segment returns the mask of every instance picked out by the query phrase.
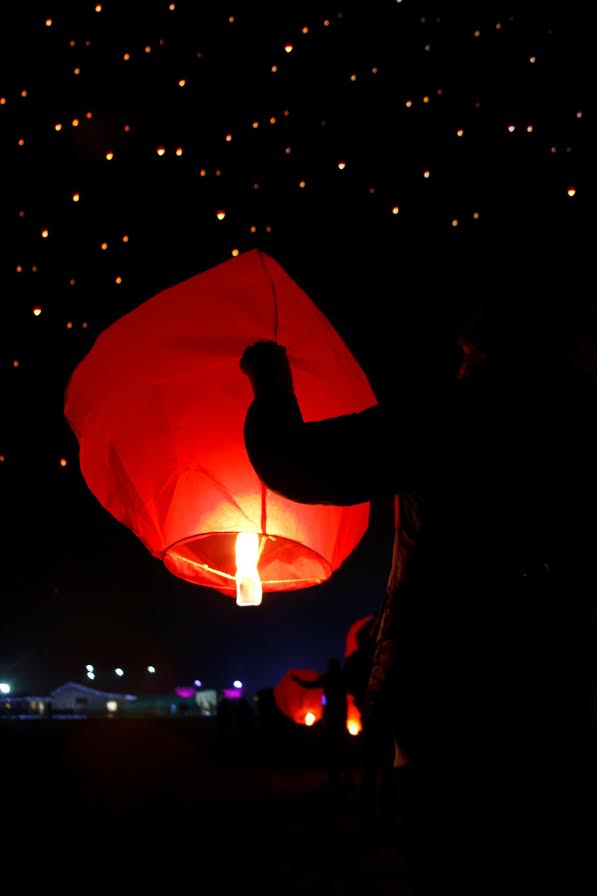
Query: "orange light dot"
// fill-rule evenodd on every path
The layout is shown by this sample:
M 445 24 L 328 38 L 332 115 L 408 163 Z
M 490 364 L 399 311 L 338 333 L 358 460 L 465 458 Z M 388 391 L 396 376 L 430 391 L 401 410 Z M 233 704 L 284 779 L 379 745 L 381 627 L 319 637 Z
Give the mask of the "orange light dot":
M 42 310 L 41 306 L 34 306 L 32 310 L 33 310 L 33 315 L 37 317 L 41 316 Z
M 186 79 L 180 79 L 178 82 L 178 86 L 182 88 L 183 87 L 186 85 Z
M 288 43 L 284 47 L 284 49 L 286 53 L 291 53 L 293 50 L 293 45 Z
M 572 187 L 569 187 L 567 190 L 567 195 L 570 197 L 574 197 L 576 194 L 576 188 Z
M 237 257 L 240 253 L 238 248 L 234 248 L 233 250 L 232 248 L 231 254 L 233 257 Z
M 106 251 L 108 248 L 108 243 L 106 242 L 102 242 L 100 246 L 100 247 L 102 251 Z
M 122 284 L 123 280 L 124 279 L 120 276 L 116 276 L 115 279 L 115 283 L 118 285 Z
M 226 216 L 226 212 L 223 210 L 218 210 L 216 213 L 216 218 L 220 221 L 224 220 Z
M 177 147 L 175 151 L 175 155 L 179 157 L 183 155 L 183 148 L 181 147 Z
M 398 215 L 399 213 L 399 205 L 398 207 L 397 205 L 392 208 L 392 214 L 394 215 Z
M 74 193 L 72 196 L 72 201 L 75 202 L 75 203 L 80 201 L 80 194 L 78 193 Z
M 125 235 L 122 236 L 122 242 L 127 243 L 129 242 L 129 236 L 125 234 Z
M 47 229 L 43 229 L 41 232 L 42 239 L 43 238 L 48 238 L 49 234 L 49 230 Z
M 112 151 L 108 151 L 105 156 L 106 160 L 110 161 L 111 160 L 114 158 L 114 154 Z
M 157 156 L 162 156 L 164 155 L 166 151 L 165 147 L 161 146 L 160 146 L 156 148 L 156 153 L 159 155 Z
M 456 133 L 458 137 L 462 137 L 464 134 L 464 130 L 462 129 L 458 129 Z
M 337 166 L 339 170 L 344 170 L 346 167 L 346 162 L 342 161 L 340 161 Z
M 454 218 L 451 222 L 452 227 L 457 227 L 459 222 L 458 223 L 458 219 Z
M 125 61 L 129 61 L 130 59 L 130 53 L 126 52 L 125 52 L 123 56 L 123 60 Z

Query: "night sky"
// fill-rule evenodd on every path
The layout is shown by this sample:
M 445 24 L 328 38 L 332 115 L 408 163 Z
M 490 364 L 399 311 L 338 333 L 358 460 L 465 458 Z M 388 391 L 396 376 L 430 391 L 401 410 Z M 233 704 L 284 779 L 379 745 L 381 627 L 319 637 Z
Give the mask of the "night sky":
M 2 257 L 3 300 L 0 333 L 0 433 L 1 569 L 0 677 L 17 691 L 44 692 L 67 679 L 85 681 L 85 663 L 96 665 L 96 686 L 108 689 L 168 688 L 200 678 L 206 686 L 224 687 L 240 677 L 250 691 L 275 684 L 290 667 L 323 668 L 329 656 L 342 654 L 346 631 L 354 620 L 378 608 L 390 567 L 392 506 L 374 505 L 370 532 L 330 583 L 300 592 L 265 596 L 261 608 L 244 610 L 223 595 L 179 581 L 98 504 L 80 476 L 77 443 L 62 414 L 67 378 L 105 327 L 163 289 L 257 246 L 276 259 L 332 321 L 361 364 L 379 397 L 396 388 L 414 389 L 435 366 L 467 306 L 497 287 L 532 293 L 539 304 L 567 301 L 582 281 L 586 215 L 588 23 L 576 5 L 522 4 L 512 17 L 492 3 L 431 5 L 417 0 L 332 0 L 328 3 L 122 2 L 23 2 L 3 16 L 0 85 L 0 124 L 10 202 L 3 202 L 15 249 Z M 518 281 L 514 260 L 533 256 L 532 274 Z M 119 664 L 127 671 L 120 684 L 112 671 Z M 152 682 L 144 670 L 149 663 L 159 670 Z

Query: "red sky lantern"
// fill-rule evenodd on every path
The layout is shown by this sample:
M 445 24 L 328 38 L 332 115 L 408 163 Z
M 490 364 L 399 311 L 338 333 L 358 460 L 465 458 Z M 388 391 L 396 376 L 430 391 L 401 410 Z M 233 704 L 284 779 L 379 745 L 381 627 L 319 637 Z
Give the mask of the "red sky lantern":
M 359 633 L 365 626 L 370 625 L 374 622 L 375 616 L 371 614 L 361 618 L 351 625 L 346 636 L 345 651 L 345 658 L 358 649 L 358 637 Z
M 255 340 L 275 339 L 287 347 L 300 406 L 307 421 L 360 411 L 377 403 L 367 379 L 341 338 L 313 303 L 274 260 L 255 249 L 157 294 L 105 330 L 72 376 L 67 390 L 65 414 L 79 441 L 81 470 L 91 491 L 114 517 L 130 528 L 171 572 L 186 580 L 237 597 L 237 603 L 259 604 L 262 591 L 281 591 L 308 587 L 326 581 L 358 544 L 368 525 L 369 504 L 345 507 L 301 505 L 272 494 L 260 483 L 247 457 L 243 436 L 244 418 L 252 397 L 249 381 L 238 368 L 243 349 Z
M 305 688 L 292 679 L 293 674 L 305 681 L 313 681 L 320 677 L 319 673 L 313 670 L 291 669 L 274 688 L 274 698 L 279 710 L 298 724 L 311 726 L 322 718 L 323 710 L 322 700 L 324 693 L 323 688 Z

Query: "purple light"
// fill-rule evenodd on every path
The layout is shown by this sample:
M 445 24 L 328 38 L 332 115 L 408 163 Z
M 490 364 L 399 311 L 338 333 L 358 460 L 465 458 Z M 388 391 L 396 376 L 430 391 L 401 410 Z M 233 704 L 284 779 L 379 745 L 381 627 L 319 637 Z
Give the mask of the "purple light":
M 194 696 L 194 689 L 191 687 L 176 687 L 175 690 L 176 695 L 182 698 L 186 699 L 190 698 Z
M 225 698 L 230 699 L 238 699 L 242 696 L 240 690 L 232 688 L 233 689 L 224 689 L 223 692 Z

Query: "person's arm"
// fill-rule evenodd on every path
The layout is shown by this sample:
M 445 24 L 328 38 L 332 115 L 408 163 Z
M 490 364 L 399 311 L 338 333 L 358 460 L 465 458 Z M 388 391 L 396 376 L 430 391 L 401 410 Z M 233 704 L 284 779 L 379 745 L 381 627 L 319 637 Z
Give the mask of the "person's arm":
M 305 423 L 293 390 L 292 379 L 285 349 L 274 343 L 259 343 L 246 350 L 240 368 L 250 376 L 255 397 L 247 412 L 244 431 L 245 443 L 250 460 L 259 477 L 270 490 L 294 501 L 311 504 L 351 505 L 365 502 L 375 497 L 395 494 L 414 471 L 406 456 L 406 445 L 399 452 L 392 428 L 393 421 L 379 405 L 358 413 L 336 417 L 317 422 Z

